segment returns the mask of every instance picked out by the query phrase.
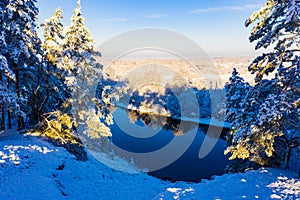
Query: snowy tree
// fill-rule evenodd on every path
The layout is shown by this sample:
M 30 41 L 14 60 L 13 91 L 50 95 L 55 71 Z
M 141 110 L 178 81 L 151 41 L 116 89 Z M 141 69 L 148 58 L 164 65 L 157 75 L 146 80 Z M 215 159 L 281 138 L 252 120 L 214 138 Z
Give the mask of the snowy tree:
M 6 1 L 1 1 L 0 4 L 0 20 L 1 24 L 0 29 L 0 63 L 1 75 L 8 77 L 14 80 L 15 78 L 15 76 L 12 71 L 8 67 L 6 58 L 4 56 L 7 52 L 7 42 L 6 44 L 4 33 L 6 26 L 7 17 L 5 13 L 5 10 L 7 3 L 4 2 Z
M 71 20 L 71 25 L 67 28 L 64 41 L 63 50 L 63 62 L 62 60 L 64 70 L 68 71 L 68 74 L 66 78 L 66 83 L 72 93 L 72 98 L 70 101 L 72 104 L 72 116 L 73 114 L 76 129 L 83 132 L 88 136 L 94 138 L 98 138 L 101 136 L 111 136 L 110 129 L 106 126 L 112 123 L 112 117 L 105 107 L 105 99 L 97 99 L 96 96 L 97 87 L 103 77 L 102 65 L 96 61 L 95 57 L 102 55 L 94 49 L 94 41 L 89 31 L 85 26 L 84 19 L 82 15 L 80 1 L 78 3 Z M 99 118 L 105 118 L 106 122 L 100 122 Z
M 231 123 L 231 129 L 236 130 L 240 129 L 243 124 L 246 124 L 240 120 L 245 120 L 239 115 L 243 115 L 244 112 L 242 107 L 242 103 L 245 98 L 246 95 L 250 88 L 250 85 L 246 82 L 244 80 L 239 74 L 235 68 L 233 69 L 232 75 L 230 79 L 230 82 L 225 85 L 226 99 L 226 115 L 225 119 L 226 121 Z M 232 135 L 234 134 L 229 134 L 227 139 L 230 145 L 232 144 Z
M 70 96 L 68 89 L 64 83 L 64 79 L 65 71 L 59 68 L 62 62 L 62 55 L 63 49 L 62 49 L 64 37 L 64 27 L 61 21 L 62 17 L 62 9 L 58 8 L 49 19 L 46 19 L 42 26 L 44 30 L 44 40 L 42 44 L 43 52 L 43 65 L 45 73 L 45 83 L 44 85 L 45 89 L 45 93 L 44 98 L 39 107 L 38 112 L 41 113 L 45 113 L 53 111 L 59 109 L 63 102 L 65 102 L 67 97 Z
M 12 0 L 4 1 L 6 20 L 2 24 L 4 33 L 4 37 L 7 45 L 7 50 L 4 54 L 8 65 L 15 75 L 15 85 L 10 84 L 6 87 L 14 88 L 19 99 L 19 103 L 22 111 L 27 112 L 31 109 L 27 106 L 30 104 L 29 99 L 34 93 L 35 86 L 34 83 L 38 76 L 40 61 L 38 57 L 41 53 L 40 44 L 40 40 L 37 35 L 35 22 L 39 11 L 35 5 L 36 1 L 34 0 L 20 0 L 16 1 Z M 24 127 L 24 120 L 25 116 L 19 112 L 18 114 L 18 127 L 20 128 Z
M 4 130 L 6 128 L 5 124 L 6 119 L 5 115 L 7 112 L 9 116 L 10 114 L 11 111 L 17 111 L 18 109 L 17 98 L 16 93 L 9 88 L 10 82 L 11 81 L 15 81 L 15 75 L 12 70 L 8 67 L 7 58 L 6 60 L 5 54 L 7 54 L 7 44 L 5 39 L 5 35 L 4 35 L 8 19 L 7 15 L 6 14 L 6 7 L 8 3 L 9 2 L 4 0 L 0 2 L 0 23 L 1 21 L 0 30 L 0 100 L 1 126 L 1 130 Z M 7 128 L 11 128 L 11 121 L 10 117 L 8 117 L 8 126 Z
M 45 106 L 42 116 L 43 120 L 38 125 L 35 130 L 36 133 L 56 140 L 62 144 L 71 144 L 82 148 L 82 143 L 78 138 L 82 140 L 98 138 L 102 136 L 110 136 L 111 134 L 107 125 L 112 123 L 112 117 L 109 110 L 106 106 L 106 99 L 110 99 L 109 96 L 103 98 L 104 89 L 102 79 L 102 65 L 96 62 L 96 57 L 100 55 L 94 48 L 94 42 L 88 30 L 85 26 L 81 11 L 80 1 L 78 1 L 70 26 L 66 28 L 61 24 L 62 15 L 62 11 L 59 7 L 50 18 L 45 21 L 42 25 L 44 29 L 44 41 L 42 45 L 44 52 L 44 67 L 46 67 L 46 95 L 44 101 L 48 102 Z M 84 135 L 77 135 L 78 131 L 86 134 Z M 106 120 L 99 120 L 104 117 Z M 82 137 L 87 135 L 89 138 Z
M 250 37 L 251 42 L 256 42 L 256 49 L 267 48 L 271 49 L 268 53 L 264 53 L 256 58 L 248 68 L 251 73 L 256 74 L 256 83 L 247 93 L 245 97 L 240 104 L 242 111 L 232 119 L 231 143 L 226 152 L 232 154 L 231 159 L 238 158 L 246 159 L 247 158 L 260 164 L 279 165 L 287 168 L 291 150 L 295 148 L 299 148 L 300 142 L 300 73 L 299 45 L 300 39 L 299 35 L 300 29 L 300 2 L 296 0 L 288 0 L 284 1 L 276 0 L 268 0 L 264 6 L 259 10 L 253 13 L 244 25 L 248 26 L 257 22 L 253 27 Z M 230 104 L 235 101 L 229 101 Z
M 15 76 L 13 72 L 8 67 L 6 58 L 2 55 L 5 53 L 6 49 L 6 44 L 3 36 L 0 36 L 0 100 L 1 126 L 0 130 L 5 130 L 6 126 L 5 125 L 6 118 L 5 120 L 5 113 L 13 111 L 18 111 L 19 107 L 17 101 L 18 99 L 16 93 L 9 88 L 9 82 L 15 80 Z M 11 124 L 9 122 L 8 128 L 11 128 Z
M 47 18 L 43 24 L 42 22 L 42 26 L 44 29 L 44 41 L 42 45 L 44 52 L 46 58 L 49 63 L 53 65 L 57 65 L 61 57 L 62 51 L 62 47 L 64 36 L 64 27 L 62 23 L 61 22 L 62 17 L 63 19 L 63 14 L 62 16 L 63 11 L 59 8 L 57 8 L 55 12 L 53 14 L 48 20 Z
M 236 123 L 238 119 L 238 115 L 240 114 L 242 110 L 241 103 L 245 97 L 250 88 L 250 87 L 249 83 L 245 82 L 243 78 L 239 76 L 239 74 L 235 68 L 230 79 L 230 83 L 226 84 L 225 88 L 226 94 L 226 103 L 227 101 L 226 110 L 226 121 L 232 123 L 232 127 L 233 129 L 237 129 L 241 123 L 241 122 Z

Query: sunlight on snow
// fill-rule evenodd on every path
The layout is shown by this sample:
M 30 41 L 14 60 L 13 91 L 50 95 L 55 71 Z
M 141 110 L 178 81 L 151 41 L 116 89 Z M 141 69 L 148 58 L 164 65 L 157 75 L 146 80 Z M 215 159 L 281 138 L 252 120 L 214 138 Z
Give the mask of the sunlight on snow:
M 241 179 L 241 182 L 248 182 L 244 179 Z
M 12 163 L 17 165 L 20 164 L 21 160 L 19 156 L 20 150 L 33 151 L 37 151 L 43 154 L 47 154 L 51 152 L 53 152 L 53 150 L 51 150 L 46 147 L 42 147 L 35 145 L 22 146 L 16 145 L 6 145 L 5 147 L 4 145 L 3 151 L 0 151 L 0 163 L 12 162 Z
M 272 188 L 272 191 L 275 193 L 271 195 L 272 200 L 273 199 L 288 199 L 293 197 L 294 196 L 300 197 L 300 181 L 296 179 L 290 179 L 284 176 L 283 177 L 279 176 L 277 181 L 268 185 L 267 187 Z
M 269 171 L 263 168 L 262 169 L 260 172 L 263 173 L 267 173 Z
M 183 195 L 184 197 L 185 193 L 194 193 L 195 190 L 193 188 L 189 188 L 182 191 L 182 189 L 180 188 L 168 188 L 167 191 L 175 194 L 176 195 L 172 198 L 176 199 L 180 199 L 180 195 Z

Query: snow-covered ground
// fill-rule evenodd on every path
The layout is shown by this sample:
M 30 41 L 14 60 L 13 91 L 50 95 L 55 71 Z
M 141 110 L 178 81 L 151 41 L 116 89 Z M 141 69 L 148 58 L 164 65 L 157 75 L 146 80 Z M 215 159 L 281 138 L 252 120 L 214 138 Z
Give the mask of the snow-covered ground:
M 70 154 L 63 148 L 56 147 L 41 139 L 31 136 L 24 136 L 12 131 L 8 132 L 0 133 L 0 199 L 6 200 L 15 199 L 28 199 L 32 200 L 41 199 L 54 200 L 65 199 L 103 199 L 107 200 L 114 199 L 202 199 L 218 199 L 222 200 L 245 199 L 300 199 L 300 182 L 296 174 L 291 172 L 277 169 L 262 169 L 255 171 L 249 171 L 245 173 L 218 176 L 211 180 L 204 180 L 199 184 L 180 182 L 172 183 L 163 181 L 159 179 L 151 177 L 146 174 L 134 174 L 116 171 L 103 165 L 89 154 L 89 161 L 85 162 L 76 161 L 74 156 Z

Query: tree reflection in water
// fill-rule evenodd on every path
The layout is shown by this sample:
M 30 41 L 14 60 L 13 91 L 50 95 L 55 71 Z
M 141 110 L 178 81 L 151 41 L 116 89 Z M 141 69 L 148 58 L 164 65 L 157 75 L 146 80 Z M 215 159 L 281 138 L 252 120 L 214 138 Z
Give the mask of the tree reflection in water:
M 204 133 L 205 133 L 209 136 L 214 139 L 218 138 L 218 134 L 216 133 L 219 133 L 221 128 L 222 133 L 221 135 L 221 139 L 225 140 L 226 133 L 230 130 L 225 128 L 211 125 L 203 124 L 198 123 L 189 121 L 184 121 L 179 119 L 175 119 L 171 117 L 158 115 L 154 114 L 144 113 L 142 113 L 136 110 L 126 110 L 131 123 L 135 123 L 139 121 L 142 121 L 146 126 L 151 127 L 155 129 L 158 127 L 162 127 L 164 129 L 168 131 L 172 131 L 175 137 L 176 136 L 180 136 L 184 134 L 193 129 L 198 128 Z M 208 132 L 209 129 L 209 134 Z

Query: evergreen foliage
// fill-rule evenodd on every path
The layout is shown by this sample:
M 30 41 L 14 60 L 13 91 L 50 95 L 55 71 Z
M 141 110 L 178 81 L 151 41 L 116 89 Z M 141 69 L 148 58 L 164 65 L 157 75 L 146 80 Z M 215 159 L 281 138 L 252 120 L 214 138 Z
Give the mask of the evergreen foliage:
M 45 73 L 45 86 L 46 92 L 43 103 L 41 106 L 40 111 L 42 113 L 46 113 L 56 111 L 63 109 L 63 104 L 70 96 L 70 91 L 64 83 L 65 79 L 66 71 L 61 68 L 62 58 L 62 54 L 63 50 L 62 48 L 64 40 L 64 27 L 60 20 L 63 18 L 62 11 L 59 7 L 53 14 L 53 15 L 42 24 L 44 31 L 44 40 L 42 44 L 43 52 L 43 65 Z
M 94 49 L 94 41 L 84 23 L 84 19 L 82 15 L 80 1 L 78 1 L 77 6 L 72 17 L 70 26 L 65 28 L 60 21 L 62 17 L 62 9 L 57 9 L 53 16 L 45 21 L 42 25 L 44 28 L 44 41 L 43 45 L 44 53 L 44 57 L 47 64 L 47 71 L 49 75 L 49 84 L 51 84 L 51 77 L 53 77 L 53 82 L 62 98 L 58 98 L 50 92 L 49 102 L 53 105 L 51 98 L 61 103 L 54 105 L 55 111 L 43 115 L 43 121 L 41 130 L 41 134 L 57 139 L 63 143 L 67 142 L 76 143 L 76 140 L 69 140 L 71 135 L 75 133 L 82 133 L 91 138 L 98 138 L 102 136 L 111 136 L 110 129 L 106 126 L 112 123 L 112 117 L 106 108 L 104 100 L 100 91 L 103 91 L 102 78 L 103 80 L 102 65 L 95 60 L 101 54 Z M 60 127 L 68 127 L 70 132 L 62 131 Z M 106 122 L 101 122 L 99 118 L 105 118 Z M 64 125 L 72 123 L 72 126 Z M 81 134 L 76 136 L 82 137 Z
M 231 81 L 227 95 L 229 101 L 228 112 L 228 118 L 232 123 L 232 130 L 230 134 L 230 145 L 225 153 L 231 153 L 231 159 L 239 158 L 244 159 L 249 159 L 260 164 L 275 165 L 288 168 L 289 164 L 289 159 L 291 150 L 300 146 L 300 81 L 299 37 L 300 27 L 299 14 L 300 16 L 300 2 L 293 0 L 284 1 L 278 0 L 268 0 L 264 6 L 258 11 L 254 12 L 244 25 L 248 26 L 257 22 L 253 27 L 249 40 L 256 43 L 256 49 L 265 48 L 271 49 L 268 53 L 264 53 L 253 60 L 252 64 L 248 68 L 250 72 L 256 75 L 256 84 L 250 88 L 246 85 L 246 95 L 242 98 L 232 99 L 232 89 L 239 93 L 240 87 L 236 82 Z M 238 112 L 232 109 L 230 105 L 237 105 L 241 108 Z
M 6 127 L 5 120 L 6 122 L 5 117 L 6 113 L 15 110 L 15 111 L 19 110 L 17 100 L 18 100 L 17 96 L 15 92 L 9 88 L 9 82 L 11 81 L 15 81 L 15 75 L 12 70 L 8 67 L 7 58 L 6 60 L 5 54 L 7 54 L 7 44 L 6 42 L 4 33 L 5 33 L 7 17 L 5 10 L 6 4 L 7 6 L 8 1 L 1 1 L 0 4 L 0 23 L 1 21 L 0 30 L 0 103 L 1 111 L 0 109 L 1 119 L 1 130 L 4 130 Z
M 37 7 L 35 6 L 36 0 L 20 0 L 16 1 L 10 0 L 1 1 L 0 7 L 1 21 L 1 52 L 1 70 L 7 78 L 3 78 L 1 73 L 2 85 L 1 89 L 4 87 L 10 97 L 9 102 L 6 97 L 3 100 L 2 113 L 7 113 L 7 118 L 4 116 L 2 121 L 8 120 L 8 128 L 12 128 L 11 123 L 16 115 L 18 116 L 18 128 L 24 128 L 24 123 L 26 118 L 26 114 L 32 113 L 32 109 L 35 105 L 31 100 L 34 94 L 37 83 L 38 72 L 40 71 L 40 62 L 39 55 L 41 54 L 40 41 L 37 35 L 35 22 L 37 17 L 38 11 Z M 3 82 L 7 82 L 4 85 Z
M 65 83 L 68 86 L 72 93 L 72 113 L 74 121 L 74 125 L 77 131 L 85 133 L 88 136 L 92 138 L 98 138 L 102 136 L 111 136 L 110 129 L 106 126 L 112 123 L 112 118 L 111 114 L 106 112 L 102 100 L 96 98 L 97 87 L 100 84 L 103 77 L 102 65 L 96 61 L 96 57 L 101 56 L 100 52 L 97 52 L 94 47 L 94 41 L 89 31 L 85 26 L 84 19 L 82 15 L 80 1 L 78 1 L 77 6 L 72 17 L 70 26 L 66 30 L 66 32 L 63 47 L 62 65 L 64 70 L 68 71 Z M 100 122 L 99 118 L 105 118 L 106 122 Z

